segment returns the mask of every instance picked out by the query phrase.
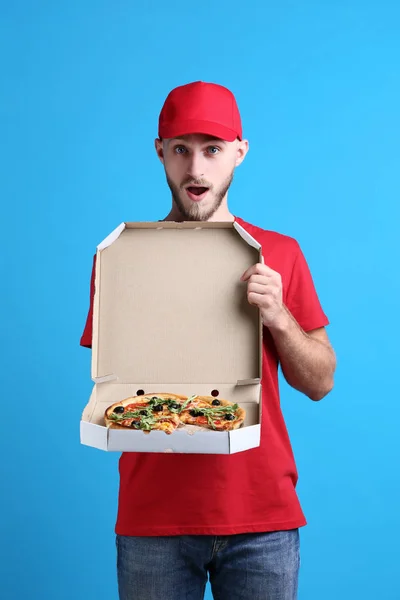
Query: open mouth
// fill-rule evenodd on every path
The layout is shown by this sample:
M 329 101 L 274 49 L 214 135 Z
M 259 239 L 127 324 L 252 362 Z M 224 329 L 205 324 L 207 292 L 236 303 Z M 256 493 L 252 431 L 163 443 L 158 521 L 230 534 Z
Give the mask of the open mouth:
M 207 187 L 194 186 L 190 186 L 186 188 L 186 190 L 187 194 L 191 200 L 198 202 L 204 198 L 209 190 L 209 188 Z

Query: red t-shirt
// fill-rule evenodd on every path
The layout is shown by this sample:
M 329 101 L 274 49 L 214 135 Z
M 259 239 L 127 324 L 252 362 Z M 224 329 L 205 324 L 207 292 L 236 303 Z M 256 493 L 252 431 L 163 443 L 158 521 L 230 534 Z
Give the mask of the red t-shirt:
M 265 326 L 264 331 L 262 380 L 263 404 L 260 447 L 230 455 L 173 454 L 155 453 L 122 453 L 119 463 L 120 483 L 116 533 L 122 535 L 152 536 L 173 535 L 222 535 L 292 529 L 305 525 L 306 521 L 295 490 L 298 476 L 290 442 L 280 406 L 278 383 L 278 356 L 270 333 Z M 261 243 L 265 264 L 281 274 L 283 285 L 283 301 L 303 329 L 307 331 L 330 324 L 320 304 L 307 263 L 297 241 L 293 238 L 257 227 L 235 217 L 236 221 Z M 94 261 L 91 283 L 91 301 L 85 329 L 81 339 L 81 346 L 91 347 L 92 329 L 92 305 L 94 290 Z

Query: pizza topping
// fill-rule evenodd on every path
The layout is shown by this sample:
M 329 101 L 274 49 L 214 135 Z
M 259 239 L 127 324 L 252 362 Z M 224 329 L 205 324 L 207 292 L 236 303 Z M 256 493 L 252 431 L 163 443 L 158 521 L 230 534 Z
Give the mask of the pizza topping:
M 139 416 L 140 412 L 137 410 L 133 411 L 128 411 L 120 415 L 111 414 L 110 413 L 109 418 L 113 420 L 117 420 L 136 418 Z
M 203 414 L 207 417 L 208 425 L 213 429 L 217 428 L 215 426 L 220 424 L 224 419 L 230 421 L 235 420 L 236 416 L 236 412 L 239 407 L 238 404 L 233 404 L 224 406 L 220 405 L 214 408 L 210 408 L 202 409 Z
M 183 405 L 172 398 L 161 398 L 154 395 L 149 401 L 149 405 L 153 410 L 157 412 L 161 412 L 165 407 L 171 412 L 177 414 L 182 411 Z
M 189 411 L 189 414 L 194 417 L 203 416 L 205 414 L 203 410 L 195 409 L 193 409 Z
M 231 413 L 229 413 L 225 415 L 225 419 L 229 421 L 233 420 L 235 419 L 235 415 Z
M 160 429 L 171 433 L 178 425 L 181 419 L 184 423 L 209 427 L 211 429 L 229 429 L 228 422 L 232 422 L 238 419 L 239 404 L 222 404 L 223 401 L 216 399 L 211 400 L 194 395 L 183 401 L 178 397 L 160 397 L 156 396 L 146 399 L 142 402 L 133 402 L 125 406 L 117 405 L 108 415 L 108 419 L 120 425 L 149 433 L 153 429 Z
M 141 403 L 136 403 L 130 404 L 125 407 L 125 409 L 127 412 L 139 409 L 140 408 L 147 408 L 147 403 L 143 402 L 139 402 Z
M 113 421 L 124 426 L 142 430 L 148 432 L 155 428 L 153 427 L 162 421 L 164 425 L 176 425 L 173 418 L 163 417 L 160 418 L 159 414 L 163 409 L 163 405 L 155 406 L 156 412 L 154 415 L 152 406 L 149 406 L 144 408 L 142 403 L 142 408 L 135 410 L 129 410 L 121 414 L 110 413 L 109 418 Z
M 220 416 L 224 417 L 228 414 L 234 414 L 240 406 L 237 404 L 233 404 L 231 405 L 222 406 L 214 407 L 201 407 L 201 409 L 193 409 L 188 412 L 192 416 L 201 416 L 205 415 L 216 416 Z
M 147 417 L 145 418 L 143 418 L 140 423 L 140 427 L 141 429 L 150 431 L 152 428 L 152 424 L 153 426 L 156 422 L 155 418 Z
M 193 400 L 198 396 L 194 395 L 190 397 L 181 405 L 179 412 L 181 412 L 186 409 L 188 409 L 188 407 L 193 401 Z
M 238 404 L 232 404 L 222 405 L 221 401 L 217 400 L 218 404 L 202 402 L 199 407 L 188 407 L 185 413 L 193 419 L 189 423 L 201 425 L 207 425 L 212 429 L 216 429 L 222 425 L 224 421 L 234 421 L 237 417 Z

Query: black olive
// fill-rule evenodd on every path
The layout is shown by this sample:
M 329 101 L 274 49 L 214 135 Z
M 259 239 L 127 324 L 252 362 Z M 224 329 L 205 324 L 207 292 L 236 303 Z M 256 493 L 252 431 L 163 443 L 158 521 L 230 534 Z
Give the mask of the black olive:
M 142 415 L 147 415 L 147 411 L 143 410 L 141 410 L 139 414 Z
M 216 399 L 212 401 L 212 405 L 217 406 L 218 406 L 222 403 L 217 399 Z
M 179 408 L 179 404 L 178 404 L 174 402 L 170 404 L 170 408 L 173 409 L 177 409 Z
M 233 413 L 229 413 L 225 415 L 225 419 L 229 421 L 233 420 L 235 419 L 235 415 L 231 414 Z
M 200 410 L 196 409 L 194 409 L 189 411 L 189 414 L 194 417 L 200 416 L 204 416 L 204 412 Z
M 125 408 L 122 406 L 118 406 L 114 408 L 113 412 L 116 414 L 122 414 L 124 412 Z
M 135 428 L 139 428 L 139 423 L 136 421 L 132 421 L 131 423 L 131 427 Z
M 154 406 L 153 411 L 158 412 L 163 411 L 163 406 L 159 404 L 159 405 Z

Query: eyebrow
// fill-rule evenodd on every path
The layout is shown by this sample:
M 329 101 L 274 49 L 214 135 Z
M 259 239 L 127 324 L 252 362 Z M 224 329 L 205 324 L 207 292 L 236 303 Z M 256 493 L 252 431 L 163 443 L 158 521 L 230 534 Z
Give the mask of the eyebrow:
M 226 141 L 223 140 L 218 138 L 213 138 L 204 142 L 204 145 L 209 145 L 213 143 L 215 143 L 221 145 L 226 145 Z M 176 142 L 189 143 L 190 145 L 190 142 L 189 142 L 183 138 L 173 138 L 171 141 L 171 143 L 178 143 Z

